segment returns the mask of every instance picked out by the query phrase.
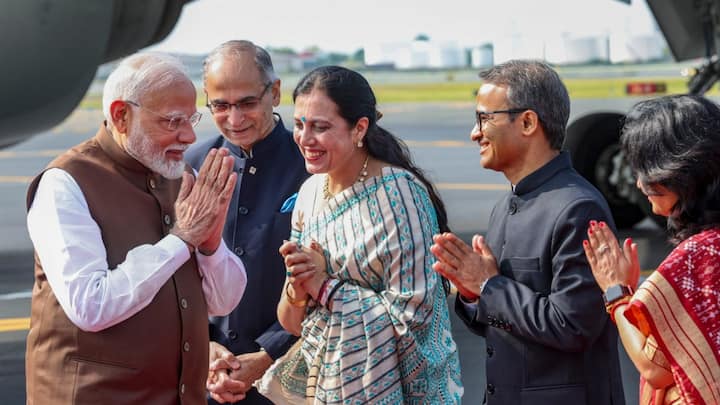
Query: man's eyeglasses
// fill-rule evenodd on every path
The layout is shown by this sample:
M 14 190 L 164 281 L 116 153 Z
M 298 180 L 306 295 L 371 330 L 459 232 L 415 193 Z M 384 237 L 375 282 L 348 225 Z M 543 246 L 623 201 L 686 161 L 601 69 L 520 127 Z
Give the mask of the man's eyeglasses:
M 187 122 L 193 127 L 197 125 L 200 120 L 202 116 L 202 113 L 198 112 L 193 113 L 190 117 L 184 115 L 172 116 L 168 116 L 158 113 L 143 106 L 133 101 L 125 100 L 125 103 L 129 104 L 142 109 L 155 115 L 162 118 L 167 124 L 167 129 L 170 131 L 174 131 L 178 129 L 181 125 Z
M 234 107 L 242 112 L 248 112 L 253 110 L 259 106 L 264 96 L 272 84 L 272 81 L 266 84 L 261 92 L 256 96 L 246 97 L 234 103 L 215 101 L 206 101 L 206 105 L 213 114 L 224 114 L 229 113 L 232 107 Z
M 513 109 L 490 111 L 491 112 L 480 111 L 475 111 L 475 122 L 478 128 L 483 128 L 484 125 L 492 121 L 495 114 L 509 114 L 511 115 L 520 113 L 530 109 L 531 108 L 513 108 Z

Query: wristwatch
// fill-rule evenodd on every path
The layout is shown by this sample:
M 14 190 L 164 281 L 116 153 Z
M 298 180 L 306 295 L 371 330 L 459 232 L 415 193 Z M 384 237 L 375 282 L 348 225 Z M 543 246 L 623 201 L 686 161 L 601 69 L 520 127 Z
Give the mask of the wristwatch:
M 616 284 L 611 286 L 607 289 L 603 295 L 604 302 L 606 307 L 610 307 L 614 303 L 622 299 L 633 295 L 633 290 L 631 287 L 619 284 Z

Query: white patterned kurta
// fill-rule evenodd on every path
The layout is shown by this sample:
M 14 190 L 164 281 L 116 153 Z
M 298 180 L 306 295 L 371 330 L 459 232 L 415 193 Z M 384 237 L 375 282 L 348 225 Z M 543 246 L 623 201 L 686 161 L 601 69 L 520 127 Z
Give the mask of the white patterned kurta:
M 306 181 L 299 192 L 292 219 L 292 239 L 306 246 L 314 239 L 324 248 L 329 274 L 345 282 L 332 297 L 332 313 L 324 307 L 310 307 L 303 323 L 301 352 L 309 375 L 306 393 L 314 403 L 382 404 L 450 404 L 459 403 L 463 392 L 456 345 L 452 337 L 446 298 L 440 279 L 431 268 L 434 258 L 429 249 L 432 243 L 432 235 L 438 232 L 436 215 L 424 184 L 404 169 L 385 167 L 381 175 L 356 184 L 325 202 L 323 198 L 324 175 L 315 175 Z

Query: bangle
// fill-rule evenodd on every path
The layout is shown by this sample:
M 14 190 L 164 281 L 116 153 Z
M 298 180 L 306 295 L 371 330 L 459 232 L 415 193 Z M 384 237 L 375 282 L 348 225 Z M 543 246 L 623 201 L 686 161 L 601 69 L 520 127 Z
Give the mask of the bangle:
M 320 302 L 319 300 L 320 305 L 324 306 L 329 308 L 330 299 L 332 294 L 337 286 L 341 282 L 337 279 L 333 278 L 329 278 L 326 285 L 324 285 L 325 288 L 324 293 L 321 297 Z
M 285 288 L 285 295 L 287 300 L 291 305 L 299 308 L 303 308 L 307 306 L 307 301 L 306 299 L 302 300 L 298 300 L 292 297 L 290 294 L 289 290 L 290 284 L 288 283 Z
M 318 292 L 316 299 L 317 302 L 324 306 L 326 304 L 327 300 L 328 286 L 330 282 L 332 279 L 331 277 L 327 277 L 323 282 Z
M 625 306 L 626 305 L 630 302 L 631 298 L 631 296 L 625 296 L 615 301 L 610 304 L 606 305 L 606 310 L 608 313 L 613 323 L 616 323 L 615 317 L 615 313 L 617 309 L 621 306 Z

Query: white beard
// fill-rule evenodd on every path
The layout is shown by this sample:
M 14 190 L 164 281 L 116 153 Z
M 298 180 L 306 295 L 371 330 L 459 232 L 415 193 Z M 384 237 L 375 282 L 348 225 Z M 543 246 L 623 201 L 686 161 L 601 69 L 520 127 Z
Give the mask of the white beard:
M 131 136 L 128 136 L 126 148 L 127 153 L 154 172 L 168 179 L 176 179 L 181 178 L 186 166 L 185 162 L 168 159 L 165 157 L 165 153 L 168 149 L 179 150 L 186 150 L 189 145 L 181 144 L 173 144 L 162 150 L 151 140 L 150 136 L 143 132 L 137 123 L 133 123 L 132 128 Z

